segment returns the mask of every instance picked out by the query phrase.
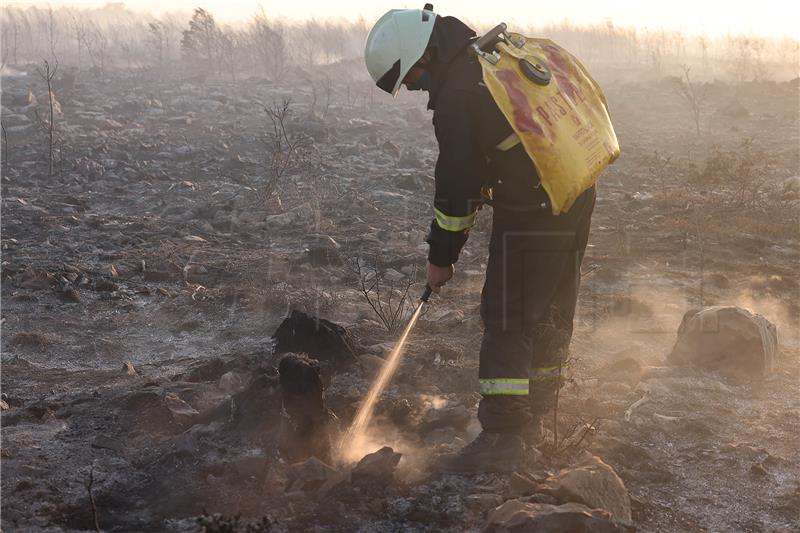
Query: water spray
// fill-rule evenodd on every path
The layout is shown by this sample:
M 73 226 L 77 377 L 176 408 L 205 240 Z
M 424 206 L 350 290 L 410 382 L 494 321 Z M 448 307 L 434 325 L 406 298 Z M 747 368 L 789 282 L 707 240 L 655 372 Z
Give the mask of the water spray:
M 372 385 L 365 400 L 360 407 L 350 427 L 339 444 L 339 455 L 346 460 L 354 460 L 360 458 L 366 445 L 366 430 L 373 416 L 375 404 L 380 395 L 391 380 L 399 365 L 407 338 L 419 318 L 423 305 L 427 303 L 433 291 L 430 286 L 426 285 L 425 289 L 400 338 L 381 369 L 377 378 Z

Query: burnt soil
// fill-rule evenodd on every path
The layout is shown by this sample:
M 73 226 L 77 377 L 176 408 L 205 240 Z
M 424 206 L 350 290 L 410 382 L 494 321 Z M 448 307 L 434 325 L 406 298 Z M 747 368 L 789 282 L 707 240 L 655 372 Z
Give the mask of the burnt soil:
M 161 81 L 119 74 L 104 80 L 88 78 L 60 92 L 59 151 L 53 176 L 48 175 L 45 135 L 36 126 L 8 131 L 8 160 L 2 178 L 2 391 L 10 408 L 2 412 L 2 526 L 5 531 L 94 530 L 90 491 L 100 526 L 106 531 L 193 531 L 203 511 L 256 520 L 266 515 L 276 531 L 478 531 L 488 511 L 467 497 L 476 494 L 513 495 L 507 476 L 430 476 L 425 465 L 434 454 L 455 449 L 476 434 L 478 307 L 491 218 L 485 209 L 457 266 L 456 278 L 428 308 L 413 332 L 400 370 L 379 403 L 375 450 L 387 443 L 403 454 L 396 479 L 369 488 L 346 482 L 325 495 L 274 491 L 281 404 L 272 334 L 292 309 L 328 319 L 347 328 L 358 361 L 322 365 L 328 405 L 345 428 L 397 334 L 384 328 L 360 292 L 354 264 L 379 265 L 387 279 L 416 281 L 411 294 L 421 293 L 436 146 L 422 95 L 402 92 L 396 101 L 371 89 L 358 64 L 330 66 L 334 82 L 329 105 L 313 105 L 309 85 L 290 78 L 280 86 L 255 78 L 236 83 Z M 585 447 L 616 468 L 633 497 L 634 523 L 640 531 L 798 531 L 800 512 L 800 408 L 798 350 L 798 212 L 800 193 L 787 179 L 799 175 L 798 82 L 710 83 L 699 135 L 671 81 L 623 82 L 602 79 L 624 155 L 601 177 L 584 275 L 568 382 L 562 391 L 560 435 L 589 422 L 593 428 L 577 446 L 544 457 L 531 469 L 542 474 L 568 463 Z M 742 304 L 777 323 L 781 356 L 774 373 L 759 383 L 730 383 L 713 374 L 662 368 L 684 311 L 709 304 Z M 282 178 L 273 195 L 263 180 L 270 124 L 261 104 L 292 97 L 289 133 L 308 136 L 303 163 Z M 3 106 L 18 113 L 30 85 L 41 96 L 34 73 L 3 78 Z M 460 405 L 472 416 L 437 422 L 433 410 Z

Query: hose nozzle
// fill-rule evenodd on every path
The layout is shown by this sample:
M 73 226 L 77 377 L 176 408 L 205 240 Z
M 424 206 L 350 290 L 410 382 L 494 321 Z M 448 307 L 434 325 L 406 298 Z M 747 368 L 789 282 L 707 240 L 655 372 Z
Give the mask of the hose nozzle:
M 424 291 L 420 299 L 423 302 L 427 303 L 433 291 L 431 287 L 430 286 L 426 284 L 425 290 Z

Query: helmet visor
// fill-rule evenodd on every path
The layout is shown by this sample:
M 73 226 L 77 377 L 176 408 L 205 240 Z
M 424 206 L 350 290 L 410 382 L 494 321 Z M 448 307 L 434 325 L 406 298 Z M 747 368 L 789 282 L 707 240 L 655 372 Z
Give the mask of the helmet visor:
M 398 59 L 393 65 L 391 69 L 384 74 L 376 83 L 378 87 L 388 93 L 392 94 L 398 84 L 400 73 L 400 60 Z

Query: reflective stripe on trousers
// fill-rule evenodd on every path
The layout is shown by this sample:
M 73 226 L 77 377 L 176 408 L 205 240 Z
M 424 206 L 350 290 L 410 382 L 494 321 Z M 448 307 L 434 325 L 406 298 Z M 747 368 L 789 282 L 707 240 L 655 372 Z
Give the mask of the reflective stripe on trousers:
M 480 393 L 483 395 L 523 395 L 527 396 L 529 393 L 529 380 L 517 378 L 494 378 L 492 379 L 480 379 Z

